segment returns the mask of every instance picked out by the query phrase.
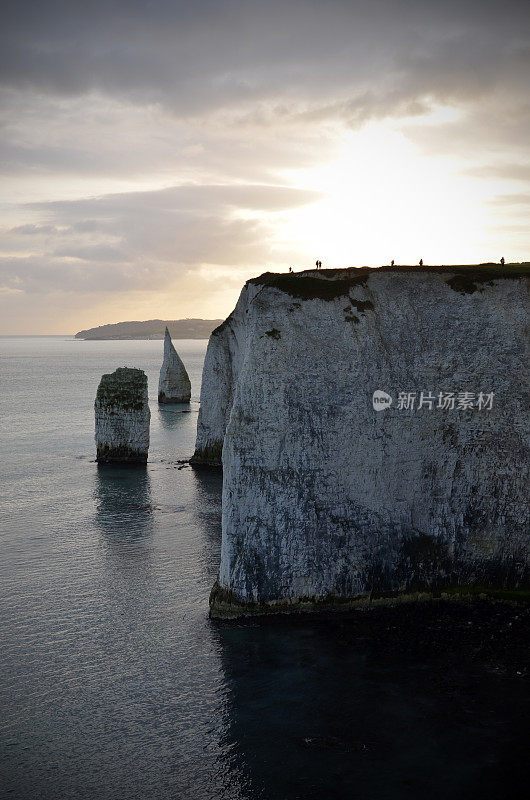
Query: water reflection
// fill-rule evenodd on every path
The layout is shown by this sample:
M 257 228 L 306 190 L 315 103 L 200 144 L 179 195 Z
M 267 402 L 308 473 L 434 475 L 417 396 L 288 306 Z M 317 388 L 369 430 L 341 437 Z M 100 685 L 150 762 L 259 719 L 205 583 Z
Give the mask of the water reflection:
M 211 624 L 217 639 L 226 685 L 226 730 L 222 747 L 230 755 L 231 769 L 243 778 L 247 798 L 342 800 L 347 797 L 394 798 L 452 798 L 516 796 L 502 793 L 503 783 L 515 787 L 514 757 L 510 755 L 521 732 L 511 731 L 510 722 L 516 718 L 517 688 L 510 688 L 498 702 L 498 685 L 462 653 L 413 656 L 402 651 L 399 641 L 388 649 L 386 641 L 365 631 L 361 636 L 356 622 L 345 620 L 270 620 Z M 422 626 L 415 633 L 421 640 Z
M 145 467 L 127 467 L 98 465 L 95 481 L 96 522 L 101 532 L 116 542 L 134 539 L 151 535 L 153 528 L 153 507 L 151 497 L 151 484 L 149 474 Z
M 207 575 L 211 586 L 216 579 L 219 571 L 221 544 L 222 483 L 222 471 L 198 470 L 190 470 L 193 483 L 194 495 L 194 501 L 192 505 L 192 514 L 195 524 L 202 532 L 201 560 L 203 569 Z
M 172 430 L 178 426 L 189 426 L 190 413 L 195 420 L 198 409 L 198 403 L 192 402 L 191 403 L 173 404 L 158 404 L 158 418 L 161 429 L 167 430 Z

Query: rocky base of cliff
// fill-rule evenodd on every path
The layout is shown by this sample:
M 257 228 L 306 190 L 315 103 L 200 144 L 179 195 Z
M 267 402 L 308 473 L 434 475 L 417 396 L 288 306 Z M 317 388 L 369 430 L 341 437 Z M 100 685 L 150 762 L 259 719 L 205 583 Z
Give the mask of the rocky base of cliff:
M 96 459 L 99 464 L 146 464 L 148 456 L 145 452 L 139 451 L 127 446 L 117 446 L 101 445 L 97 447 L 97 454 Z
M 163 391 L 158 393 L 158 404 L 190 404 L 190 395 L 188 394 L 181 395 L 175 396 L 167 396 Z
M 272 625 L 285 626 L 291 629 L 303 628 L 309 624 L 317 631 L 323 625 L 327 635 L 340 639 L 351 639 L 352 645 L 358 645 L 359 641 L 382 647 L 388 655 L 393 650 L 420 655 L 422 660 L 437 653 L 443 656 L 463 656 L 467 650 L 470 657 L 467 661 L 503 658 L 505 669 L 511 663 L 515 674 L 530 677 L 530 653 L 527 643 L 530 636 L 530 592 L 514 597 L 515 593 L 507 593 L 502 599 L 484 595 L 455 597 L 445 596 L 415 603 L 365 605 L 344 615 L 326 614 L 316 616 L 280 614 L 261 619 L 227 621 L 222 624 L 239 626 Z M 366 613 L 359 613 L 359 608 L 366 609 Z
M 214 619 L 234 619 L 245 617 L 271 616 L 305 614 L 337 614 L 365 610 L 370 611 L 376 608 L 385 607 L 390 608 L 407 604 L 424 604 L 429 602 L 456 601 L 466 602 L 476 600 L 514 603 L 530 606 L 530 590 L 497 589 L 481 586 L 448 586 L 444 588 L 412 592 L 374 592 L 349 598 L 338 597 L 330 595 L 322 598 L 305 597 L 294 600 L 288 600 L 265 603 L 242 602 L 230 591 L 223 588 L 216 581 L 210 595 L 210 617 Z
M 222 450 L 223 444 L 221 440 L 218 444 L 213 444 L 203 448 L 197 448 L 190 461 L 191 466 L 198 468 L 213 469 L 215 470 L 222 469 Z

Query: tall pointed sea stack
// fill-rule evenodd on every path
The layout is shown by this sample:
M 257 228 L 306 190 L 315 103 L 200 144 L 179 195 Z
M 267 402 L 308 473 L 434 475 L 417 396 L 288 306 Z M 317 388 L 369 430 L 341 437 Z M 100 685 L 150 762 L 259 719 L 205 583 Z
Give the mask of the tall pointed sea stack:
M 185 366 L 174 348 L 168 328 L 166 326 L 164 341 L 164 357 L 159 379 L 158 400 L 159 403 L 189 403 L 191 396 L 191 384 Z
M 147 375 L 140 369 L 122 367 L 109 374 L 104 374 L 98 387 L 95 405 L 95 436 L 97 447 L 97 462 L 102 463 L 146 463 L 148 454 L 149 442 L 150 411 L 148 404 Z

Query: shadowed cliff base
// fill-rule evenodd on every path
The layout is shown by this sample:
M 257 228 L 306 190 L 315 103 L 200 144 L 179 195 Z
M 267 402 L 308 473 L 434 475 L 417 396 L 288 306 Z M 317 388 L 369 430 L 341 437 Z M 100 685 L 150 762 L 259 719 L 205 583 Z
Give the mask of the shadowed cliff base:
M 216 581 L 210 595 L 210 618 L 226 620 L 247 617 L 324 614 L 345 614 L 349 612 L 368 611 L 381 607 L 393 607 L 411 603 L 452 602 L 473 602 L 478 600 L 482 602 L 502 602 L 526 606 L 530 606 L 530 590 L 526 589 L 515 590 L 490 588 L 481 586 L 448 586 L 442 589 L 410 592 L 373 592 L 350 598 L 331 596 L 317 598 L 305 597 L 292 600 L 276 601 L 268 603 L 252 603 L 239 600 L 234 593 L 223 588 Z
M 146 453 L 141 452 L 131 447 L 105 445 L 97 445 L 97 454 L 96 459 L 99 466 L 106 466 L 114 464 L 133 467 L 146 465 L 148 457 Z
M 530 661 L 527 643 L 530 632 L 530 606 L 479 601 L 410 604 L 393 607 L 374 606 L 370 612 L 312 617 L 302 615 L 212 623 L 220 644 L 224 674 L 228 681 L 229 741 L 256 797 L 340 800 L 351 798 L 486 800 L 526 797 L 529 775 L 527 748 Z
M 199 469 L 203 469 L 222 470 L 222 443 L 218 444 L 196 450 L 194 454 L 189 461 L 190 465 Z

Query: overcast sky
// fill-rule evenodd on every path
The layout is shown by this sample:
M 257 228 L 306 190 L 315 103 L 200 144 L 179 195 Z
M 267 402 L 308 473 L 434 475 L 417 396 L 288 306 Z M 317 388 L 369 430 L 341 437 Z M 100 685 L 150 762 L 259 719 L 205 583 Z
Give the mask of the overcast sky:
M 530 2 L 398 0 L 237 0 L 118 0 L 10 1 L 4 2 L 0 35 L 0 168 L 2 175 L 0 250 L 0 333 L 65 333 L 100 324 L 132 319 L 227 316 L 245 279 L 264 271 L 308 267 L 319 257 L 326 266 L 402 263 L 466 263 L 490 260 L 528 260 L 530 196 Z

